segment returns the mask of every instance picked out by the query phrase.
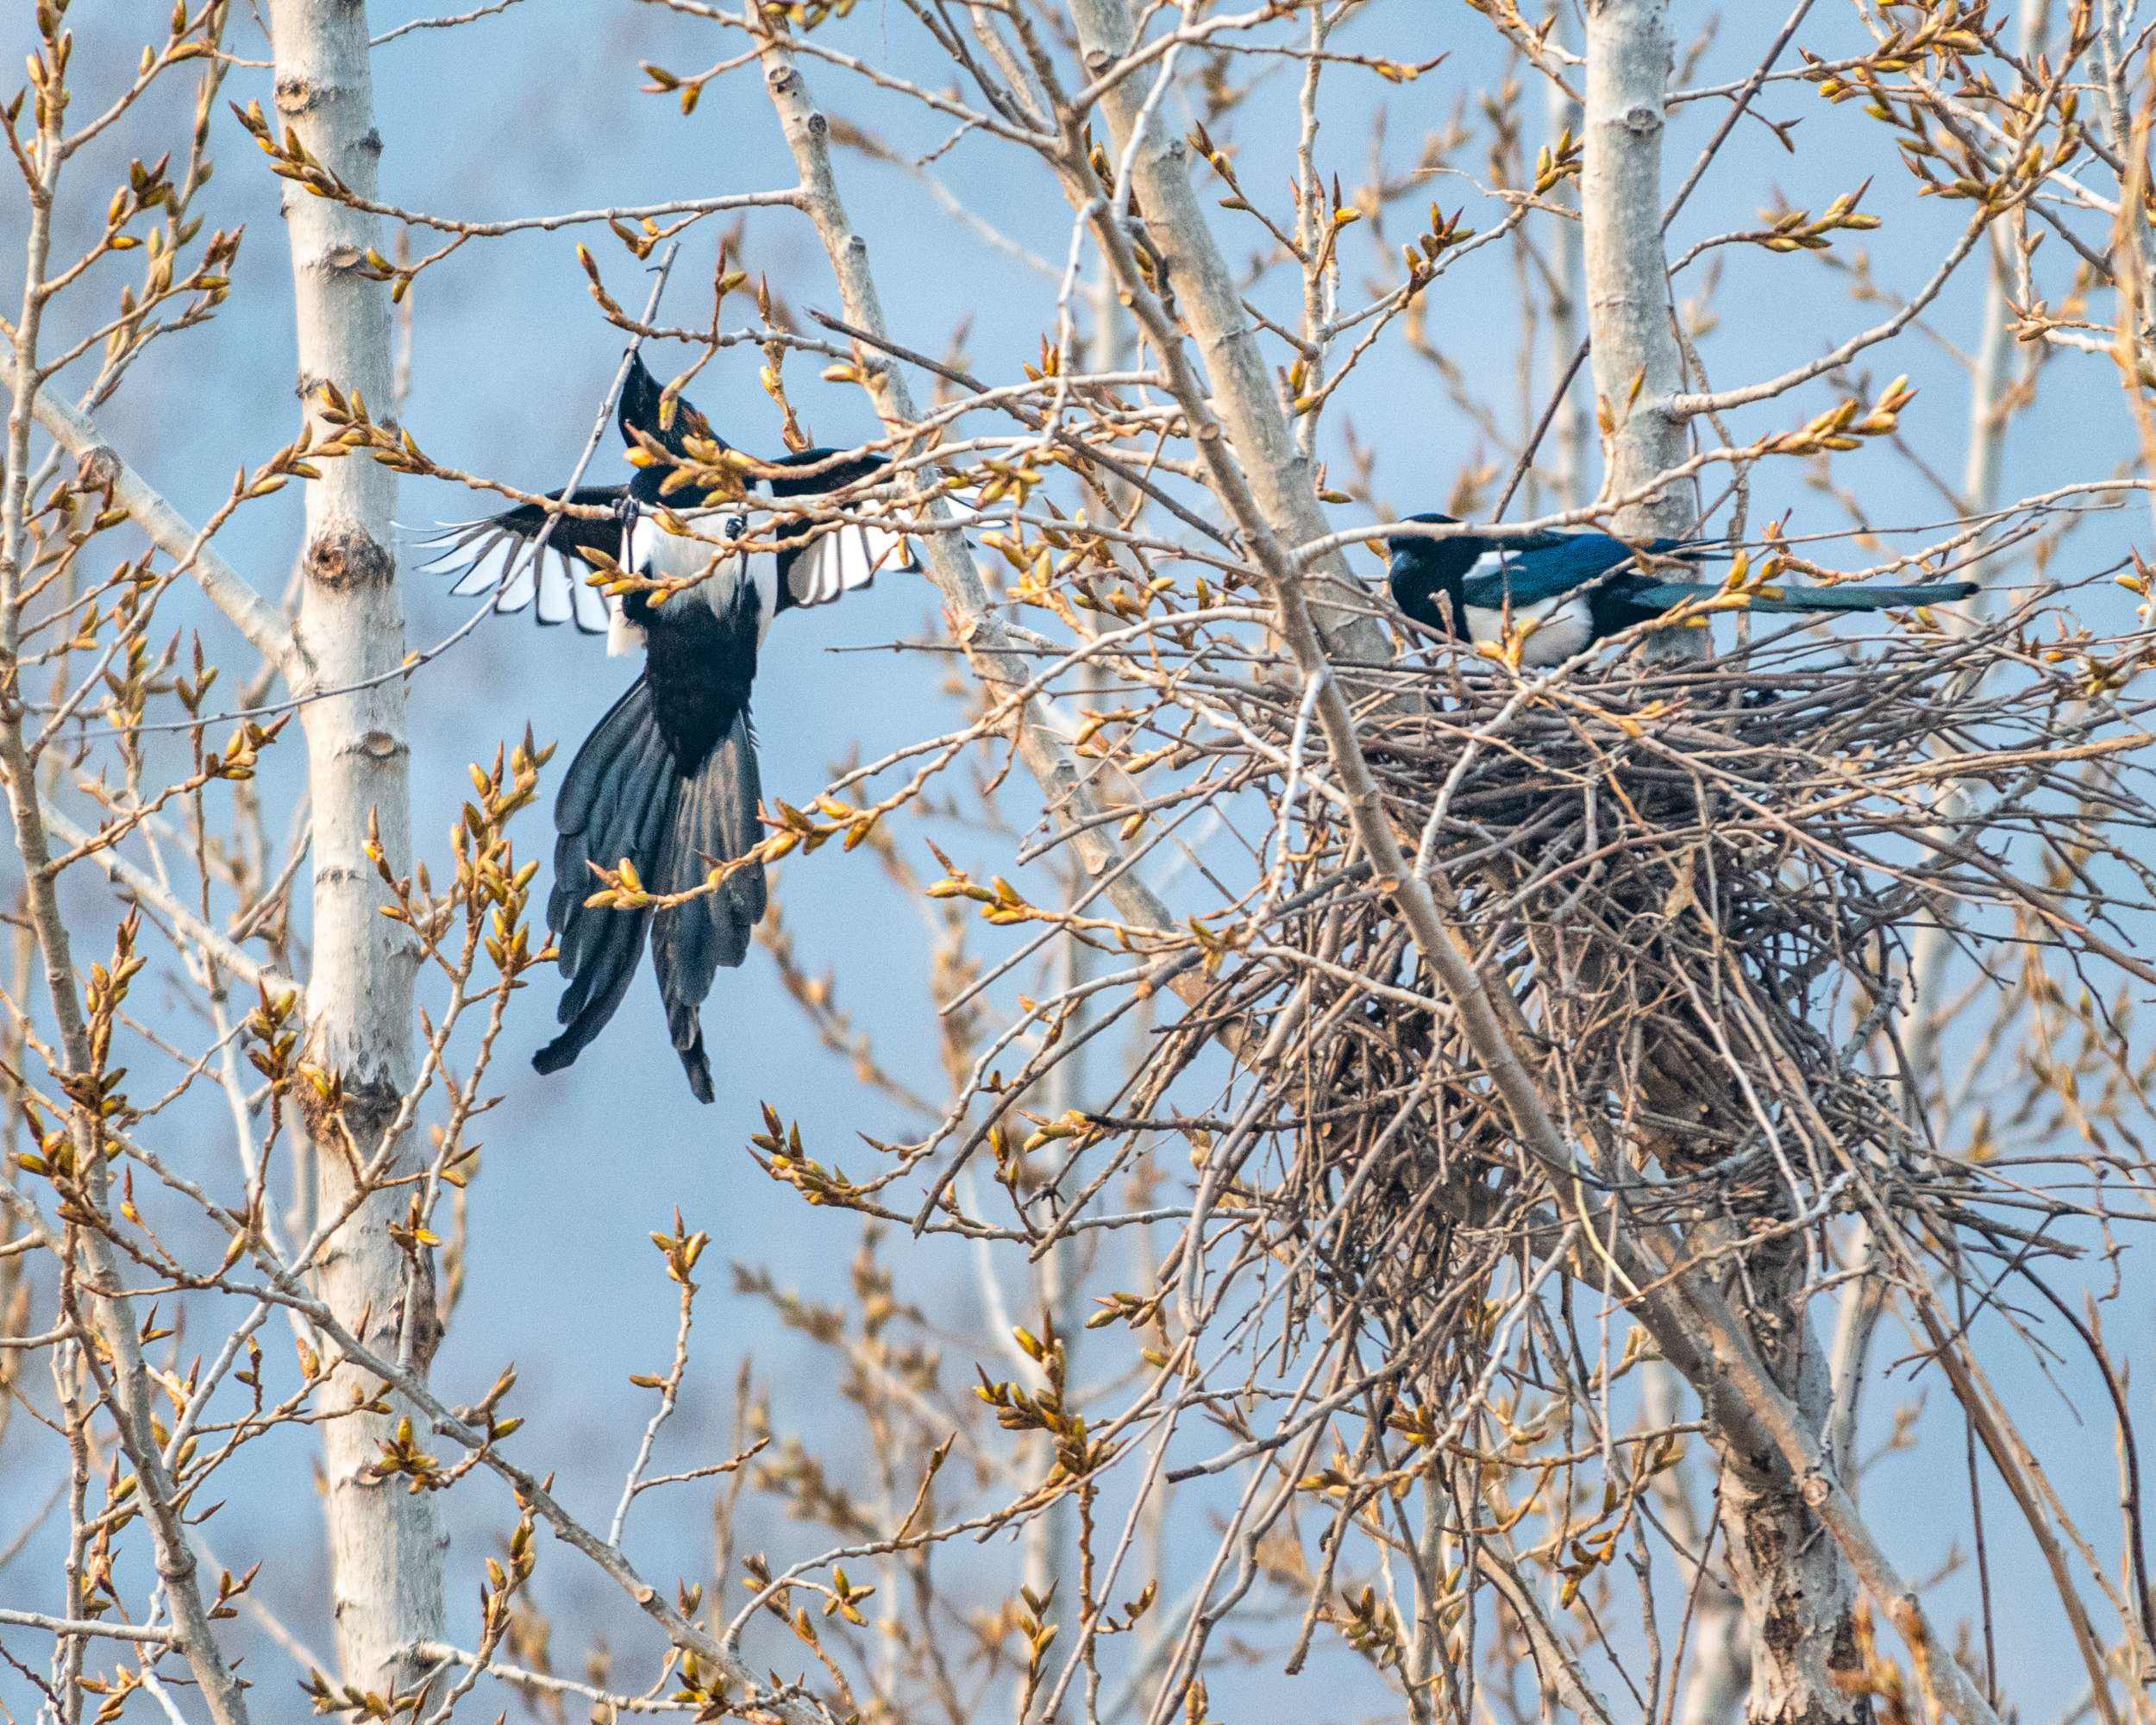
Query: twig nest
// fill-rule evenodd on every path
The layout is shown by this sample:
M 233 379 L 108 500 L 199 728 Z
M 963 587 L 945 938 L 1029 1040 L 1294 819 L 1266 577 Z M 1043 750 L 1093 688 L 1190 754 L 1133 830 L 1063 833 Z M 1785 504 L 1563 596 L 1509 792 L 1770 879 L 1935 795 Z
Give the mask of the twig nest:
M 1940 1237 L 1962 1223 L 1976 1186 L 1968 1164 L 1926 1139 L 1904 1084 L 1900 1019 L 1910 938 L 1929 926 L 1985 953 L 2100 927 L 2113 900 L 2150 896 L 2141 804 L 2120 785 L 2143 725 L 2090 671 L 2091 654 L 2046 660 L 2010 618 L 1951 638 L 1910 630 L 1851 655 L 1798 633 L 1697 667 L 1642 667 L 1635 659 L 1525 677 L 1488 664 L 1396 667 L 1359 687 L 1363 742 L 1404 850 L 1418 860 L 1573 1142 L 1575 1168 L 1559 1172 L 1529 1157 L 1395 913 L 1393 899 L 1360 868 L 1338 804 L 1303 795 L 1278 901 L 1291 906 L 1235 989 L 1305 1089 L 1274 1181 L 1244 1180 L 1285 1226 L 1307 1297 L 1359 1300 L 1402 1346 L 1462 1339 L 1489 1276 L 1615 1185 L 1640 1219 L 1681 1219 L 1727 1251 L 1732 1275 L 1766 1242 L 1794 1249 L 1837 1211 L 1879 1207 Z M 2140 975 L 2140 961 L 2098 940 L 2091 956 Z

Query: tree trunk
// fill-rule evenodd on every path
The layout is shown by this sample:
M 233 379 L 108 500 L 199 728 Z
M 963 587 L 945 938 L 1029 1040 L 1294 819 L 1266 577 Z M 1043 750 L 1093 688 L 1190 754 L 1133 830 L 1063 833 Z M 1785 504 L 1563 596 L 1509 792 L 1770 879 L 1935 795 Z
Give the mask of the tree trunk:
M 1868 1696 L 1849 1686 L 1865 1669 L 1853 1625 L 1858 1589 L 1838 1547 L 1803 1501 L 1801 1484 L 1779 1456 L 1748 1457 L 1736 1446 L 1724 1445 L 1719 1510 L 1724 1546 L 1741 1601 L 1752 1678 L 1747 1717 L 1752 1725 L 1869 1725 L 1873 1711 Z M 1744 1313 L 1758 1352 L 1812 1433 L 1824 1432 L 1831 1400 L 1831 1376 L 1818 1337 L 1797 1302 L 1807 1273 L 1802 1243 L 1784 1239 L 1761 1250 L 1748 1261 L 1748 1275 L 1761 1304 Z
M 1668 67 L 1667 0 L 1587 0 L 1583 231 L 1593 370 L 1608 438 L 1606 495 L 1629 497 L 1687 459 L 1687 425 L 1674 406 L 1682 378 L 1662 233 L 1661 159 Z M 1751 1454 L 1725 1440 L 1720 1513 L 1729 1565 L 1740 1599 L 1752 1676 L 1747 1715 L 1753 1725 L 1846 1725 L 1870 1720 L 1870 1703 L 1836 1680 L 1861 1669 L 1853 1623 L 1856 1589 L 1841 1552 L 1805 1503 L 1783 1457 Z M 1798 1297 L 1804 1275 L 1801 1250 L 1781 1243 L 1755 1254 L 1748 1267 L 1752 1298 L 1737 1305 L 1753 1346 L 1811 1436 L 1822 1435 L 1830 1402 L 1829 1374 Z M 1650 1101 L 1666 1116 L 1741 1113 L 1743 1104 L 1722 1074 L 1685 1070 L 1650 1074 Z M 1618 530 L 1641 536 L 1684 537 L 1697 525 L 1690 486 L 1672 483 L 1617 511 Z M 1649 652 L 1670 660 L 1705 656 L 1707 630 L 1670 630 L 1650 640 Z M 1659 1143 L 1648 1148 L 1658 1161 L 1683 1163 L 1685 1145 Z M 1711 1656 L 1727 1669 L 1736 1665 L 1737 1649 L 1723 1644 Z
M 1294 547 L 1320 539 L 1332 530 L 1318 499 L 1313 467 L 1300 450 L 1235 278 L 1213 238 L 1206 208 L 1191 182 L 1186 141 L 1163 119 L 1163 104 L 1147 101 L 1150 78 L 1123 78 L 1100 97 L 1118 162 L 1128 155 L 1136 207 L 1144 212 L 1146 241 L 1163 267 L 1163 298 L 1194 338 L 1202 359 L 1212 405 L 1242 462 L 1252 493 L 1273 532 Z M 1376 622 L 1327 593 L 1333 582 L 1357 586 L 1344 559 L 1337 550 L 1309 564 L 1312 614 L 1331 656 L 1351 662 L 1383 662 L 1389 655 Z M 1129 51 L 1137 30 L 1125 0 L 1074 0 L 1072 13 L 1087 72 L 1097 78 Z M 1131 139 L 1142 125 L 1146 129 L 1133 150 Z
M 400 1192 L 370 1189 L 406 1166 L 404 1145 L 378 1170 L 385 1132 L 412 1076 L 414 951 L 408 932 L 379 913 L 385 897 L 368 849 L 371 821 L 390 869 L 409 868 L 410 815 L 404 683 L 392 676 L 405 651 L 390 520 L 394 482 L 389 470 L 364 457 L 330 461 L 308 486 L 299 645 L 320 687 L 347 690 L 304 708 L 313 807 L 313 969 L 309 986 L 310 1060 L 335 1085 L 342 1112 L 303 1085 L 302 1101 L 314 1145 L 322 1220 L 352 1213 L 321 1259 L 318 1291 L 340 1320 L 370 1346 L 423 1371 L 436 1337 L 430 1275 L 410 1263 L 388 1231 L 404 1207 Z M 342 1416 L 323 1427 L 337 1648 L 346 1683 L 379 1695 L 410 1694 L 423 1670 L 416 1646 L 442 1638 L 442 1540 L 429 1496 L 374 1480 L 372 1471 L 403 1409 Z M 392 394 L 391 317 L 386 289 L 354 268 L 377 238 L 374 217 L 287 185 L 285 202 L 295 279 L 300 394 L 322 439 L 318 392 L 327 383 L 385 412 Z M 310 152 L 365 198 L 373 196 L 381 143 L 373 122 L 367 17 L 363 0 L 271 0 L 277 110 Z M 333 1408 L 373 1395 L 379 1386 L 367 1372 L 343 1367 L 326 1393 Z
M 1605 494 L 1627 496 L 1687 458 L 1686 423 L 1672 409 L 1683 374 L 1674 332 L 1662 228 L 1661 166 L 1665 85 L 1670 62 L 1666 0 L 1589 0 L 1587 5 L 1582 216 L 1593 376 L 1599 401 L 1611 421 Z M 1697 521 L 1689 486 L 1671 486 L 1616 514 L 1619 530 L 1644 536 L 1684 536 Z M 1700 631 L 1669 630 L 1654 638 L 1664 652 L 1689 657 L 1704 652 Z

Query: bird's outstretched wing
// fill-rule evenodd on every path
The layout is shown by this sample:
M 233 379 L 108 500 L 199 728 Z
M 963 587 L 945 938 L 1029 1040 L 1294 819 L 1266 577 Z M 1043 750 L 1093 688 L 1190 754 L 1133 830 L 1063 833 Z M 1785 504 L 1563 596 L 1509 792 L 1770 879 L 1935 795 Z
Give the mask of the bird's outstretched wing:
M 825 604 L 870 585 L 876 574 L 887 569 L 912 570 L 918 568 L 906 537 L 892 529 L 856 522 L 829 525 L 795 522 L 780 524 L 779 610 Z M 770 465 L 779 469 L 765 481 L 774 499 L 803 498 L 838 491 L 883 472 L 886 463 L 870 456 L 825 466 L 837 452 L 818 448 L 792 454 Z M 813 468 L 808 473 L 787 473 L 784 468 Z
M 531 606 L 540 624 L 551 626 L 572 620 L 583 633 L 603 634 L 608 630 L 610 614 L 604 597 L 586 580 L 592 568 L 578 553 L 585 548 L 618 556 L 623 530 L 617 520 L 561 516 L 536 560 L 530 549 L 549 520 L 548 511 L 536 505 L 524 505 L 491 517 L 445 524 L 424 546 L 435 554 L 424 568 L 429 573 L 455 574 L 453 597 L 470 597 L 496 591 L 495 611 L 511 613 Z M 621 486 L 580 486 L 567 499 L 576 505 L 613 508 L 625 492 Z

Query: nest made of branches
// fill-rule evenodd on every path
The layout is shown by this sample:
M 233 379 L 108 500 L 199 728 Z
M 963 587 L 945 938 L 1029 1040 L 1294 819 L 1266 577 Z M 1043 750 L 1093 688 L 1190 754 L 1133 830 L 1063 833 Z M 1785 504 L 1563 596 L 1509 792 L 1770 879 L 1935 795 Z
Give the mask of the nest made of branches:
M 1862 1202 L 1883 1206 L 1938 1244 L 1976 1214 L 1984 1186 L 1970 1160 L 1930 1141 L 1910 1097 L 1906 998 L 1912 943 L 1949 938 L 1993 968 L 2061 948 L 2099 1002 L 2132 980 L 2156 980 L 2114 925 L 2151 901 L 2153 811 L 2135 762 L 2147 706 L 2120 693 L 2152 649 L 2145 635 L 2039 649 L 2025 612 L 1946 635 L 1912 627 L 1853 648 L 1791 630 L 1727 657 L 1672 667 L 1623 656 L 1552 678 L 1447 661 L 1368 677 L 1357 687 L 1362 740 L 1395 826 L 1514 1021 L 1589 1183 L 1626 1182 L 1636 1214 L 1718 1225 L 1723 1237 L 1785 1241 Z M 1233 993 L 1269 1041 L 1292 1102 L 1269 1175 L 1238 1177 L 1306 1271 L 1303 1302 L 1353 1300 L 1402 1345 L 1413 1337 L 1465 1363 L 1478 1292 L 1516 1247 L 1521 1218 L 1573 1201 L 1515 1143 L 1506 1115 L 1385 891 L 1357 867 L 1350 825 L 1334 805 L 1303 794 L 1277 902 L 1291 908 L 1246 953 Z M 1272 742 L 1286 753 L 1294 713 L 1275 710 Z M 2032 1218 L 1993 1225 L 2019 1239 Z

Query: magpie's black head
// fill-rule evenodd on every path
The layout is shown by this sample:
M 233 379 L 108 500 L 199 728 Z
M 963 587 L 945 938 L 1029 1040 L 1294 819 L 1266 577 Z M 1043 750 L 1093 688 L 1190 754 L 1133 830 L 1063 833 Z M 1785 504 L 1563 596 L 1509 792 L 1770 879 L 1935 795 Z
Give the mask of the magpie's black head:
M 638 431 L 652 438 L 669 452 L 678 455 L 686 453 L 686 438 L 691 435 L 716 439 L 705 417 L 685 398 L 677 398 L 671 424 L 661 426 L 664 386 L 637 353 L 631 357 L 630 368 L 619 399 L 617 418 L 625 442 L 636 448 Z
M 1469 536 L 1435 539 L 1423 536 L 1388 536 L 1384 541 L 1390 555 L 1389 585 L 1395 601 L 1407 615 L 1426 626 L 1450 632 L 1452 619 L 1436 599 L 1440 591 L 1457 586 L 1489 545 L 1485 541 Z M 1407 517 L 1413 524 L 1455 524 L 1457 518 L 1438 511 Z

